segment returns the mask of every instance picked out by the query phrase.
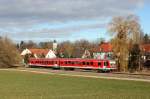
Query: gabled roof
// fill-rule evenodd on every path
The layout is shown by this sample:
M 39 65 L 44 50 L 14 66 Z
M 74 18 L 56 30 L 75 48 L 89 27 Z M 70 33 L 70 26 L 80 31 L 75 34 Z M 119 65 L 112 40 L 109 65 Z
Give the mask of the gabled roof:
M 21 53 L 22 57 L 23 56 L 27 54 L 31 54 L 31 51 L 28 49 L 24 49 Z
M 56 57 L 55 53 L 51 50 L 49 50 L 49 51 L 45 57 L 46 58 L 56 58 Z
M 38 54 L 36 55 L 41 54 L 42 54 L 46 55 L 49 51 L 49 49 L 28 49 L 30 50 L 32 54 Z
M 150 44 L 145 44 L 141 45 L 143 51 L 146 52 L 150 52 Z
M 100 44 L 99 49 L 101 52 L 112 52 L 112 45 L 110 43 L 104 42 Z

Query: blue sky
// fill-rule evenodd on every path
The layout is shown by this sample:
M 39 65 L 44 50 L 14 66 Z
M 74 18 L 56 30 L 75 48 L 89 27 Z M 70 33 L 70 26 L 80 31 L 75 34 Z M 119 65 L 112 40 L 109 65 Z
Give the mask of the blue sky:
M 150 36 L 150 4 L 145 4 L 143 8 L 138 11 L 137 12 L 138 17 L 139 15 L 141 27 L 144 32 L 144 33 L 148 33 Z
M 139 17 L 142 30 L 146 33 L 150 34 L 150 30 L 149 26 L 150 22 L 149 20 L 150 16 L 150 4 L 149 0 L 93 0 L 35 0 L 21 0 L 0 0 L 0 36 L 7 36 L 11 38 L 14 42 L 26 41 L 31 40 L 36 42 L 45 41 L 55 40 L 60 41 L 70 40 L 72 41 L 76 40 L 85 39 L 92 41 L 94 41 L 100 38 L 105 38 L 103 39 L 108 40 L 112 37 L 107 33 L 107 26 L 111 19 L 112 18 L 116 16 L 123 16 L 133 14 L 137 15 Z

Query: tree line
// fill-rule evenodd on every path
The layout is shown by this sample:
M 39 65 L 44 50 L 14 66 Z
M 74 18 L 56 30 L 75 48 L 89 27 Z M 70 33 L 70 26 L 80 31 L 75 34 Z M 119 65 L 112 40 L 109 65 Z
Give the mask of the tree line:
M 57 44 L 57 50 L 56 52 L 58 53 L 56 53 L 58 57 L 65 58 L 81 58 L 85 50 L 89 50 L 92 54 L 93 52 L 97 47 L 98 50 L 99 43 L 96 41 L 91 42 L 87 40 L 83 39 L 79 40 L 73 42 L 69 41 L 65 41 L 58 43 L 57 42 L 58 46 Z M 53 41 L 45 42 L 35 43 L 37 42 L 29 41 L 27 42 L 21 41 L 20 44 L 15 45 L 18 47 L 16 48 L 20 50 L 20 52 L 24 50 L 26 48 L 30 49 L 33 48 L 49 49 L 53 49 Z
M 117 64 L 119 71 L 138 70 L 140 70 L 142 66 L 141 65 L 142 61 L 141 57 L 142 55 L 142 51 L 140 47 L 141 44 L 150 44 L 150 35 L 147 33 L 143 33 L 140 25 L 138 17 L 133 15 L 129 15 L 131 16 L 121 16 L 112 18 L 112 19 L 108 25 L 108 33 L 112 35 L 113 37 L 110 41 L 113 47 L 113 53 L 114 53 Z M 37 48 L 52 49 L 53 47 L 53 41 L 43 42 L 38 43 L 36 42 L 31 41 L 31 40 L 27 42 L 22 41 L 18 44 L 16 44 L 12 43 L 12 41 L 6 37 L 0 37 L 0 58 L 1 58 L 0 62 L 0 66 L 3 67 L 9 67 L 13 64 L 19 63 L 20 61 L 20 57 L 19 55 L 22 50 L 26 48 Z M 83 40 L 78 40 L 73 42 L 69 41 L 65 41 L 58 43 L 57 51 L 57 55 L 58 57 L 76 58 L 81 58 L 85 50 L 89 50 L 89 51 L 91 54 L 98 49 L 100 42 L 101 42 L 105 41 L 103 40 L 102 40 L 99 42 L 95 41 L 96 42 L 92 42 L 87 40 L 81 39 Z

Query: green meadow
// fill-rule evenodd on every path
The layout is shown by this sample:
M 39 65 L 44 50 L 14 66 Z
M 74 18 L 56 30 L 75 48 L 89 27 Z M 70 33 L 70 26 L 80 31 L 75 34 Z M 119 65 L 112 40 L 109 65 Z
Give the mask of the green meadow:
M 0 71 L 0 99 L 150 99 L 150 83 L 146 82 L 129 81 L 117 80 L 100 79 L 94 78 L 74 77 L 56 75 L 46 74 L 39 74 L 23 72 L 11 71 Z

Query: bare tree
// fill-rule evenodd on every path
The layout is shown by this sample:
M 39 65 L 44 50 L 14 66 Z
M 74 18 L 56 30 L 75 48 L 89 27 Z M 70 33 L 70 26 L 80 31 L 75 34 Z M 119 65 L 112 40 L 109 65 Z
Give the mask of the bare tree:
M 60 44 L 59 45 L 60 48 L 58 49 L 62 48 L 60 49 L 63 49 L 64 52 L 63 52 L 65 56 L 65 57 L 69 57 L 69 58 L 73 56 L 73 51 L 74 47 L 73 43 L 72 43 L 69 41 L 65 41 Z
M 129 48 L 129 43 L 132 44 L 139 44 L 140 42 L 140 32 L 141 34 L 140 24 L 139 24 L 137 16 L 131 15 L 130 16 L 122 17 L 117 17 L 113 18 L 111 22 L 109 24 L 109 29 L 108 29 L 110 33 L 111 33 L 113 37 L 114 35 L 114 39 L 112 41 L 113 48 L 114 52 L 117 57 L 118 61 L 118 66 L 119 70 L 124 71 L 126 71 L 128 67 Z
M 48 41 L 50 42 L 40 42 L 39 45 L 40 48 L 52 49 L 53 47 L 53 41 Z
M 31 40 L 29 40 L 26 44 L 26 48 L 37 48 L 37 44 Z
M 18 64 L 19 63 L 21 59 L 19 53 L 16 48 L 14 44 L 13 44 L 11 40 L 6 37 L 1 39 L 0 40 L 0 46 L 1 44 L 0 49 L 0 67 L 6 67 L 4 68 L 8 67 L 12 67 L 14 64 Z
M 93 47 L 93 44 L 87 40 L 83 39 L 79 40 L 78 40 L 74 42 L 74 56 L 80 58 L 81 58 L 83 54 L 85 51 L 86 50 L 87 50 L 91 51 Z

